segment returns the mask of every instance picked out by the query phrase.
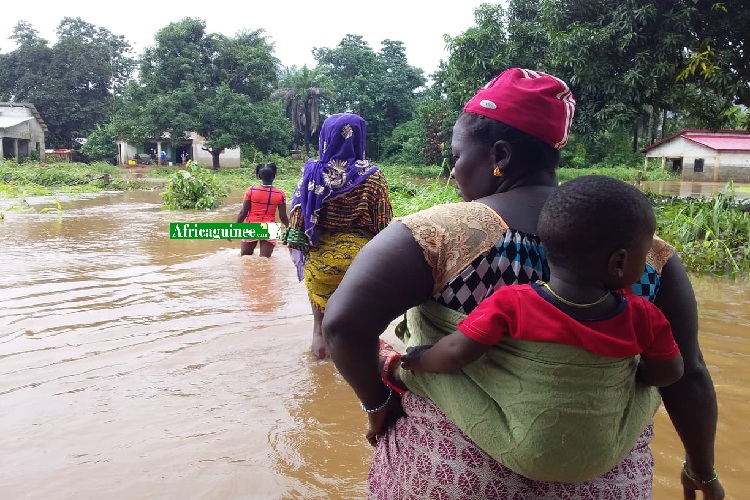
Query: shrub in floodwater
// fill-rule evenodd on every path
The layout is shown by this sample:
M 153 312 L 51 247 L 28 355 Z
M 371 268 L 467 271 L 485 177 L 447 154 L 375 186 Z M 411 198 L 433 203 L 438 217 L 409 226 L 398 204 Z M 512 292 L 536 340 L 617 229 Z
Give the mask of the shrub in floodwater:
M 219 207 L 222 198 L 226 197 L 228 193 L 217 180 L 215 174 L 195 163 L 188 161 L 185 168 L 174 173 L 168 180 L 165 191 L 161 193 L 163 200 L 163 208 L 174 210 L 183 209 L 210 210 Z
M 734 276 L 745 275 L 750 271 L 750 204 L 737 200 L 735 196 L 733 183 L 731 181 L 722 191 L 709 198 L 679 198 L 664 196 L 650 195 L 655 206 L 658 227 L 657 234 L 665 240 L 674 245 L 682 261 L 690 271 Z

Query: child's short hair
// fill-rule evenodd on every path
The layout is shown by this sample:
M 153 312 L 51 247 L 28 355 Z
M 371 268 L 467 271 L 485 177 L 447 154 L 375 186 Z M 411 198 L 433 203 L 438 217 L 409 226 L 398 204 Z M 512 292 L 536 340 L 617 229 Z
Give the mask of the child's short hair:
M 258 164 L 256 167 L 256 176 L 261 179 L 265 183 L 270 183 L 275 179 L 277 171 L 277 167 L 275 163 L 265 163 L 263 164 Z
M 591 264 L 591 255 L 610 253 L 622 248 L 629 249 L 638 237 L 655 231 L 656 221 L 652 205 L 646 196 L 630 184 L 603 175 L 588 175 L 563 183 L 546 201 L 540 213 L 537 229 L 548 260 L 555 265 L 577 266 Z

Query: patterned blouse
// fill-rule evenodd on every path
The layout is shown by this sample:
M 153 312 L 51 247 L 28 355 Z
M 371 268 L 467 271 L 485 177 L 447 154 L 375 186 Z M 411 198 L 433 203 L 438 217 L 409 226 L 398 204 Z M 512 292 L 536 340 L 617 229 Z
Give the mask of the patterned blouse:
M 388 186 L 384 175 L 378 170 L 370 175 L 366 181 L 360 185 L 341 195 L 326 199 L 321 208 L 316 226 L 317 228 L 341 231 L 354 228 L 367 230 L 374 235 L 384 229 L 393 217 L 392 209 L 388 193 Z M 290 214 L 289 228 L 296 230 L 304 234 L 304 221 L 299 207 L 295 207 Z M 290 246 L 302 249 L 307 245 L 289 240 Z
M 398 220 L 409 228 L 424 251 L 426 260 L 433 270 L 434 286 L 433 300 L 453 310 L 467 314 L 499 287 L 514 284 L 527 284 L 539 280 L 548 281 L 549 273 L 544 250 L 538 236 L 509 228 L 499 215 L 486 205 L 476 202 L 466 202 L 436 206 Z M 659 289 L 662 265 L 674 254 L 674 248 L 655 236 L 643 275 L 632 287 L 631 292 L 653 302 Z

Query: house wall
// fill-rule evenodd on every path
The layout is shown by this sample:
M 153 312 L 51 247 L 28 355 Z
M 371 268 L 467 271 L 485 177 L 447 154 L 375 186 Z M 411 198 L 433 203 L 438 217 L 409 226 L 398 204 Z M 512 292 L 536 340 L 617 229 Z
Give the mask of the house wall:
M 193 141 L 191 148 L 190 158 L 199 164 L 204 164 L 207 168 L 211 168 L 213 160 L 211 154 L 202 149 L 203 138 L 194 133 L 189 134 Z M 231 148 L 224 151 L 220 156 L 220 164 L 222 168 L 236 168 L 240 167 L 240 148 Z M 122 165 L 126 165 L 128 160 L 133 158 L 138 151 L 138 148 L 123 141 L 118 141 L 118 162 Z M 175 147 L 164 144 L 162 145 L 167 151 L 169 156 L 168 160 L 178 164 L 181 160 L 176 158 Z
M 211 168 L 213 159 L 210 153 L 206 151 L 201 147 L 205 140 L 206 139 L 193 132 L 188 135 L 193 139 L 192 150 L 192 159 L 199 164 L 205 164 L 206 168 Z M 223 168 L 236 168 L 240 167 L 240 148 L 227 148 L 220 155 L 220 166 Z
M 15 139 L 19 139 L 18 146 L 18 151 L 19 159 L 27 157 L 34 151 L 38 152 L 40 160 L 45 160 L 45 133 L 41 126 L 30 110 L 23 106 L 4 106 L 0 108 L 0 114 L 5 117 L 14 117 L 29 118 L 29 119 L 15 126 L 6 128 L 0 130 L 0 138 Z M 8 151 L 1 151 L 6 156 L 15 154 L 13 150 Z M 5 143 L 10 143 L 6 139 Z
M 719 152 L 680 137 L 678 137 L 647 151 L 646 158 L 682 158 L 682 180 L 691 181 L 724 182 L 731 180 L 739 182 L 750 182 L 750 152 Z M 703 159 L 703 172 L 695 172 L 695 161 Z
M 726 151 L 718 153 L 720 164 L 717 181 L 724 182 L 731 180 L 738 182 L 750 183 L 750 152 L 731 152 Z
M 124 141 L 117 141 L 118 151 L 118 165 L 127 165 L 128 161 L 134 157 L 137 152 L 136 147 L 131 145 Z

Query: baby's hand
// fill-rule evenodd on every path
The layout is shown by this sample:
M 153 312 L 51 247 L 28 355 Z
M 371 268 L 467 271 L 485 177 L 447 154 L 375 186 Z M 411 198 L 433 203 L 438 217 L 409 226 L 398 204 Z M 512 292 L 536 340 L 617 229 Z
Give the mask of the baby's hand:
M 412 370 L 419 369 L 421 356 L 428 350 L 430 349 L 431 345 L 424 345 L 420 346 L 412 347 L 407 348 L 406 354 L 402 355 L 401 360 L 401 367 L 406 370 Z

